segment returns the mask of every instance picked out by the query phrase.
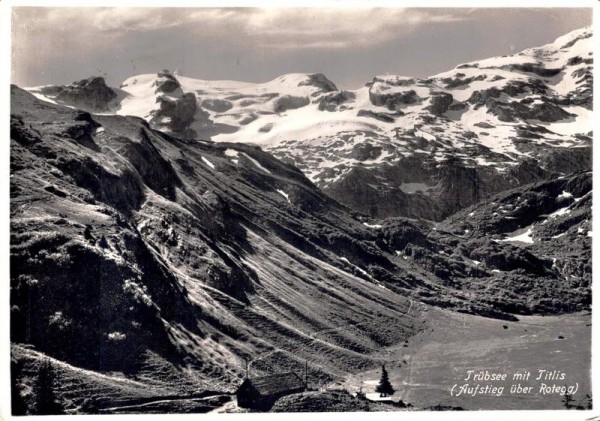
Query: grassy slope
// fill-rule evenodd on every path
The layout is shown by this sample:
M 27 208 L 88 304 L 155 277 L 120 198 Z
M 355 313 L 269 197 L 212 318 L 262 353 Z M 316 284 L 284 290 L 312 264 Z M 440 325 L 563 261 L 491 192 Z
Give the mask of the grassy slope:
M 513 373 L 525 370 L 531 371 L 533 377 L 538 369 L 559 370 L 567 374 L 564 381 L 545 381 L 544 384 L 562 386 L 579 382 L 579 390 L 574 398 L 578 403 L 586 404 L 585 395 L 590 393 L 591 331 L 591 319 L 589 314 L 544 317 L 538 316 L 521 316 L 519 322 L 509 322 L 450 312 L 433 308 L 429 311 L 429 328 L 411 338 L 406 345 L 389 348 L 382 352 L 387 355 L 390 379 L 397 391 L 395 397 L 421 408 L 437 405 L 458 406 L 468 409 L 559 409 L 563 407 L 560 395 L 539 395 L 539 384 L 543 381 L 512 381 L 511 377 Z M 475 383 L 471 381 L 464 381 L 468 370 L 486 370 L 509 374 L 507 382 L 495 382 L 495 386 L 506 386 L 502 396 L 451 397 L 450 390 L 454 384 Z M 350 377 L 345 384 L 350 388 L 362 387 L 368 392 L 376 384 L 380 374 L 380 370 L 373 370 Z M 526 386 L 535 386 L 531 394 L 523 396 L 510 396 L 508 388 L 517 383 Z M 484 386 L 490 382 L 475 382 Z

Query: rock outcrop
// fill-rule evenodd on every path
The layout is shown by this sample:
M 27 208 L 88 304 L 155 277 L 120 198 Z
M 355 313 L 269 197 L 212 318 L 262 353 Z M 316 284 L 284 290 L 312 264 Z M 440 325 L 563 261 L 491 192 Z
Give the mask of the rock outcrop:
M 161 130 L 163 130 L 181 135 L 181 136 L 191 138 L 195 136 L 195 132 L 189 127 L 194 120 L 198 111 L 201 111 L 197 104 L 195 95 L 191 93 L 187 93 L 174 100 L 165 96 L 160 96 L 157 100 L 160 106 L 154 113 L 150 123 Z M 201 112 L 201 116 L 208 119 L 208 114 Z
M 157 74 L 157 78 L 155 81 L 156 93 L 172 93 L 181 87 L 180 83 L 178 81 L 175 76 L 171 74 L 170 70 L 163 70 Z
M 442 116 L 448 109 L 453 102 L 453 97 L 451 94 L 443 92 L 432 92 L 430 99 L 430 104 L 424 109 L 437 116 Z
M 306 97 L 287 95 L 279 97 L 275 100 L 274 105 L 274 112 L 278 113 L 282 113 L 288 110 L 291 110 L 303 107 L 309 104 L 310 100 Z
M 319 89 L 313 93 L 313 97 L 321 93 L 333 92 L 338 90 L 335 84 L 330 80 L 322 73 L 316 73 L 314 74 L 309 74 L 307 80 L 300 82 L 299 86 L 311 86 Z
M 391 111 L 396 111 L 401 110 L 403 106 L 416 103 L 420 99 L 414 90 L 410 90 L 388 93 L 384 87 L 381 87 L 377 84 L 373 84 L 369 91 L 369 99 L 374 106 L 382 106 L 387 108 Z
M 66 86 L 51 86 L 41 88 L 41 93 L 54 98 L 58 101 L 70 104 L 89 111 L 109 111 L 111 102 L 117 98 L 117 93 L 111 88 L 107 86 L 103 77 L 92 77 L 72 83 Z
M 348 91 L 340 91 L 329 94 L 321 96 L 318 102 L 318 109 L 321 111 L 326 111 L 333 112 L 346 109 L 343 104 L 354 101 L 356 97 L 355 93 Z

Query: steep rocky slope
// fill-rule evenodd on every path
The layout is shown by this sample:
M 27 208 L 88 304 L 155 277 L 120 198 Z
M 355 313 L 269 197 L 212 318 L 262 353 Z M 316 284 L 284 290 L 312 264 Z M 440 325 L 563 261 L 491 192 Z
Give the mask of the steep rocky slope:
M 39 360 L 49 355 L 64 383 L 59 391 L 69 411 L 103 408 L 109 401 L 100 399 L 105 392 L 124 401 L 198 393 L 232 391 L 244 376 L 245 359 L 252 360 L 251 371 L 256 374 L 303 368 L 308 360 L 311 383 L 327 382 L 380 363 L 373 352 L 410 336 L 426 325 L 422 302 L 501 318 L 513 318 L 512 313 L 576 311 L 589 305 L 589 263 L 563 256 L 549 241 L 583 241 L 580 249 L 589 254 L 589 238 L 578 231 L 587 229 L 591 200 L 589 174 L 555 181 L 549 188 L 528 187 L 495 202 L 518 207 L 531 188 L 537 215 L 554 213 L 545 225 L 525 211 L 514 225 L 498 222 L 494 232 L 499 235 L 535 225 L 533 237 L 544 236 L 549 240 L 528 254 L 506 242 L 485 243 L 506 258 L 479 257 L 480 227 L 464 228 L 462 219 L 447 220 L 439 229 L 404 217 L 378 222 L 351 211 L 325 195 L 298 170 L 254 146 L 180 139 L 154 130 L 142 118 L 92 114 L 38 100 L 18 87 L 12 87 L 11 120 L 11 335 L 14 358 L 22 365 L 15 389 L 25 400 L 32 400 L 31 383 Z M 542 300 L 527 298 L 550 284 Z M 481 212 L 491 212 L 496 204 L 481 205 Z M 495 289 L 511 295 L 499 300 Z M 536 192 L 544 190 L 538 207 Z M 463 238 L 466 229 L 478 234 Z M 86 395 L 74 383 L 85 385 Z
M 342 207 L 318 191 L 297 169 L 282 163 L 254 147 L 178 140 L 150 129 L 145 121 L 133 117 L 100 116 L 39 101 L 13 86 L 11 128 L 11 341 L 34 347 L 35 353 L 17 344 L 12 352 L 24 366 L 16 390 L 29 401 L 36 362 L 46 354 L 58 362 L 57 371 L 66 381 L 60 391 L 72 411 L 81 410 L 87 397 L 73 382 L 88 385 L 95 409 L 109 402 L 101 398 L 105 390 L 133 399 L 210 391 L 232 391 L 244 376 L 245 358 L 252 361 L 252 374 L 302 368 L 308 359 L 312 382 L 333 380 L 347 372 L 378 363 L 370 352 L 413 334 L 421 325 L 419 304 L 382 286 L 385 281 L 398 290 L 410 287 L 413 280 L 396 267 L 367 234 L 369 230 Z M 384 281 L 377 281 L 365 271 L 378 269 Z M 120 380 L 123 375 L 140 386 Z
M 112 108 L 112 112 L 146 118 L 153 127 L 184 138 L 197 138 L 228 142 L 253 142 L 299 168 L 317 185 L 340 202 L 375 217 L 402 216 L 439 220 L 498 192 L 525 184 L 591 168 L 592 116 L 592 28 L 584 28 L 568 34 L 545 46 L 525 50 L 515 55 L 493 58 L 459 65 L 453 70 L 423 79 L 398 76 L 378 76 L 357 91 L 340 90 L 322 74 L 288 74 L 262 84 L 228 81 L 204 81 L 171 74 L 167 71 L 131 77 L 122 84 L 123 98 Z M 49 93 L 46 88 L 30 90 L 42 98 L 68 103 L 70 98 Z
M 460 255 L 475 271 L 475 277 L 464 281 L 463 287 L 478 295 L 487 296 L 487 302 L 504 311 L 514 313 L 579 311 L 591 304 L 592 260 L 591 252 L 592 240 L 592 176 L 591 171 L 553 180 L 536 183 L 501 193 L 484 202 L 459 212 L 436 226 L 429 238 L 452 247 L 448 262 Z M 449 278 L 458 279 L 451 264 L 437 264 L 433 255 L 429 263 L 426 258 L 420 261 L 426 265 L 436 264 L 438 270 L 447 270 Z M 481 273 L 490 273 L 494 280 L 481 282 L 478 278 Z

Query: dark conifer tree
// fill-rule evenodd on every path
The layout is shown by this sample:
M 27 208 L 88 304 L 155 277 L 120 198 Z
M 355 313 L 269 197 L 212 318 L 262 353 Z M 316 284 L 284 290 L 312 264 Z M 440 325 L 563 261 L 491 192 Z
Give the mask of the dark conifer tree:
M 57 401 L 54 390 L 55 378 L 55 374 L 52 366 L 49 361 L 42 361 L 34 387 L 34 415 L 51 415 L 64 414 L 63 408 Z
M 11 360 L 11 393 L 12 411 L 12 415 L 27 415 L 27 406 L 20 392 L 19 381 L 23 368 L 23 362 L 15 360 Z
M 380 393 L 381 396 L 384 396 L 393 395 L 395 392 L 389 380 L 388 374 L 386 369 L 384 365 L 382 365 L 382 372 L 380 381 L 376 389 L 376 392 Z

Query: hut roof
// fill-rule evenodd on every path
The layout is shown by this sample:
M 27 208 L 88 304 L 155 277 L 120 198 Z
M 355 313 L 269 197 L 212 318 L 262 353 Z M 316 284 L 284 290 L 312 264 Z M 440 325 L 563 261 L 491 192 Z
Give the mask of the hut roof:
M 304 384 L 301 378 L 295 372 L 286 372 L 288 373 L 283 373 L 260 377 L 256 378 L 248 379 L 249 382 L 255 390 L 264 396 L 276 394 L 282 392 L 304 388 Z

